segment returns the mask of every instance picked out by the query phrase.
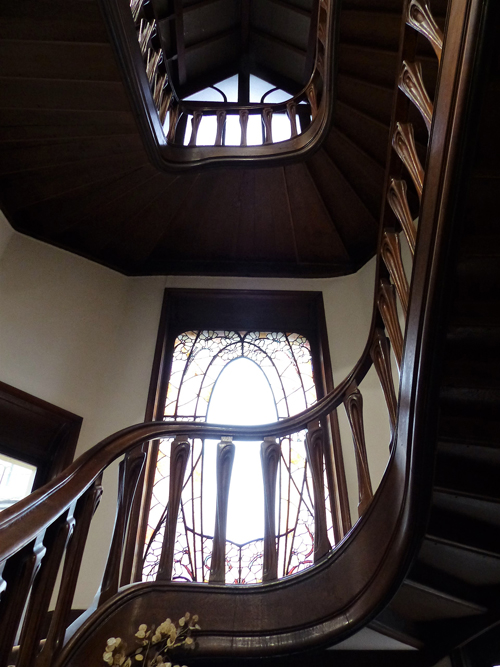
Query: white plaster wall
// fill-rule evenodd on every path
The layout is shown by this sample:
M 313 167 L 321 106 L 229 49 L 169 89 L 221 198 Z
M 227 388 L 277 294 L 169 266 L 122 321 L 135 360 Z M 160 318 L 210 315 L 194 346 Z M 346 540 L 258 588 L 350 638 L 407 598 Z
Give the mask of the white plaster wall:
M 164 278 L 128 278 L 87 260 L 11 231 L 0 262 L 0 380 L 84 417 L 77 451 L 78 455 L 115 431 L 143 420 L 162 300 Z M 77 591 L 74 607 L 82 607 L 90 602 L 97 587 L 104 563 L 115 511 L 116 491 L 116 468 L 105 477 L 105 494 L 95 518 L 82 569 L 82 585 Z

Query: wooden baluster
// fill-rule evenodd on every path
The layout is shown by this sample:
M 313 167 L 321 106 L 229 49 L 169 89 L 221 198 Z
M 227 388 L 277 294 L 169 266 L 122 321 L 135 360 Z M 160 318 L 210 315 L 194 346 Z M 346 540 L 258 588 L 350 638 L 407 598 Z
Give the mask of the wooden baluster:
M 218 446 L 217 457 L 217 488 L 216 511 L 215 530 L 209 580 L 210 583 L 225 583 L 225 564 L 226 542 L 227 514 L 230 483 L 232 469 L 235 451 L 235 447 L 231 437 L 223 437 Z
M 9 663 L 9 657 L 14 644 L 25 606 L 34 580 L 37 574 L 46 550 L 43 544 L 43 533 L 6 561 L 2 569 L 1 575 L 3 591 L 0 602 L 0 667 L 6 667 Z
M 148 52 L 146 66 L 146 72 L 150 85 L 152 86 L 159 63 L 162 56 L 162 52 L 158 50 L 158 52 L 153 49 L 149 49 Z
M 164 539 L 158 569 L 157 580 L 163 580 L 170 581 L 172 577 L 173 564 L 176 530 L 179 512 L 182 491 L 185 474 L 191 450 L 190 442 L 185 436 L 178 436 L 173 441 L 171 445 L 168 511 L 165 526 Z
M 327 533 L 326 512 L 326 506 L 324 482 L 324 469 L 323 460 L 324 444 L 323 439 L 324 435 L 321 427 L 319 421 L 308 423 L 308 432 L 306 436 L 305 442 L 308 460 L 311 470 L 313 485 L 315 526 L 314 543 L 314 562 L 316 562 L 329 552 L 331 548 Z
M 406 182 L 402 180 L 391 179 L 389 186 L 387 197 L 389 203 L 405 234 L 412 255 L 414 255 L 416 243 L 416 230 L 409 207 L 407 197 L 407 189 Z
M 390 232 L 386 230 L 383 235 L 381 245 L 381 254 L 385 264 L 388 269 L 393 282 L 396 288 L 405 316 L 407 315 L 409 298 L 409 288 L 401 257 L 401 250 L 398 235 L 394 232 Z
M 272 581 L 277 579 L 277 564 L 276 531 L 275 519 L 276 511 L 276 484 L 278 468 L 281 454 L 281 447 L 274 437 L 265 437 L 264 441 L 261 445 L 261 460 L 263 477 L 264 495 L 265 528 L 264 535 L 263 576 L 262 581 Z
M 317 36 L 319 41 L 324 45 L 326 45 L 327 38 L 325 21 L 321 20 L 320 20 L 318 24 Z
M 167 136 L 167 141 L 170 143 L 175 143 L 175 137 L 177 126 L 179 119 L 179 107 L 176 103 L 175 105 L 171 106 L 170 110 L 169 125 L 169 130 Z
M 169 92 L 164 93 L 161 103 L 159 113 L 160 120 L 163 126 L 164 125 L 166 118 L 168 112 L 172 101 L 173 94 L 171 90 L 167 91 Z
M 264 126 L 264 144 L 273 144 L 272 133 L 272 119 L 273 111 L 271 107 L 265 107 L 262 112 L 262 118 Z
M 117 510 L 114 528 L 107 562 L 101 586 L 98 605 L 101 605 L 118 591 L 122 554 L 130 512 L 137 487 L 138 480 L 143 470 L 145 459 L 145 452 L 133 458 L 126 457 L 119 465 L 119 476 Z
M 359 495 L 358 510 L 358 515 L 362 516 L 371 502 L 373 495 L 369 471 L 364 432 L 363 413 L 363 402 L 361 394 L 355 382 L 353 383 L 347 392 L 344 404 L 351 428 L 354 444 L 357 471 Z
M 403 61 L 402 68 L 399 79 L 399 87 L 412 102 L 413 102 L 420 112 L 426 124 L 428 130 L 430 133 L 433 113 L 433 106 L 425 87 L 423 80 L 421 62 L 412 62 Z
M 137 23 L 139 16 L 143 6 L 143 0 L 132 0 L 131 4 L 130 2 L 130 7 L 134 23 Z
M 377 304 L 390 340 L 399 369 L 401 367 L 403 344 L 403 338 L 399 322 L 396 303 L 395 288 L 388 280 L 382 279 L 380 283 Z
M 42 561 L 39 573 L 34 582 L 19 642 L 20 647 L 17 661 L 18 665 L 29 665 L 33 663 L 38 652 L 43 631 L 43 626 L 55 585 L 58 571 L 75 524 L 72 511 L 67 511 L 47 529 L 43 542 L 46 549 L 46 553 Z
M 166 82 L 166 74 L 159 76 L 157 70 L 156 74 L 154 87 L 153 98 L 156 107 L 159 111 L 161 108 L 163 99 L 163 94 Z
M 102 474 L 96 480 L 92 486 L 83 494 L 77 502 L 74 512 L 75 525 L 68 544 L 59 591 L 55 608 L 45 643 L 36 663 L 36 667 L 51 667 L 55 661 L 62 648 L 65 634 L 68 623 L 84 551 L 92 518 L 102 496 Z
M 241 139 L 240 146 L 247 146 L 247 133 L 248 121 L 249 113 L 247 109 L 242 109 L 239 113 L 239 118 L 241 130 Z
M 306 92 L 307 96 L 311 109 L 311 114 L 313 121 L 316 116 L 318 111 L 317 97 L 315 88 L 314 84 L 310 84 L 307 88 Z
M 423 189 L 424 171 L 417 154 L 412 123 L 401 123 L 397 122 L 392 141 L 394 149 L 407 169 L 415 185 L 419 198 L 421 198 Z
M 396 425 L 397 413 L 397 402 L 394 385 L 390 357 L 389 342 L 384 332 L 381 328 L 376 328 L 374 334 L 374 338 L 370 349 L 370 353 L 383 391 L 388 409 L 391 428 L 391 435 L 394 435 Z
M 154 22 L 150 23 L 145 19 L 141 19 L 138 36 L 138 39 L 142 56 L 145 57 L 147 53 L 148 49 L 149 40 L 153 32 L 155 26 Z
M 197 136 L 200 124 L 203 117 L 203 111 L 194 111 L 191 121 L 191 129 L 192 127 L 191 135 L 189 143 L 189 146 L 196 146 Z
M 294 101 L 287 102 L 287 114 L 290 121 L 291 129 L 291 138 L 298 136 L 297 123 L 297 106 Z
M 226 121 L 226 112 L 223 110 L 217 110 L 217 130 L 215 144 L 217 146 L 223 145 L 224 128 Z
M 430 42 L 439 61 L 441 58 L 444 37 L 442 32 L 436 23 L 428 5 L 426 1 L 422 2 L 418 0 L 410 0 L 408 5 L 407 24 L 426 37 Z

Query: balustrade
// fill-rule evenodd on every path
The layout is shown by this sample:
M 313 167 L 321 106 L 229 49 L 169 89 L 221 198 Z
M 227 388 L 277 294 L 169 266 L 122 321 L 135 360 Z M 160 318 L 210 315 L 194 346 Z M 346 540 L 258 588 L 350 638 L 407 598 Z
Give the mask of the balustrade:
M 408 185 L 402 177 L 404 166 L 410 174 L 419 198 L 425 187 L 425 174 L 417 155 L 412 127 L 408 122 L 408 105 L 412 102 L 421 113 L 432 137 L 432 110 L 418 64 L 407 58 L 412 30 L 426 36 L 441 59 L 442 35 L 425 3 L 409 0 L 405 17 L 406 26 L 400 51 L 402 69 L 392 123 L 393 151 L 386 172 L 387 205 L 382 212 L 373 323 L 363 355 L 345 380 L 307 411 L 271 425 L 242 427 L 179 422 L 139 424 L 107 439 L 85 454 L 54 481 L 0 514 L 0 667 L 10 665 L 12 646 L 19 640 L 18 664 L 45 667 L 55 664 L 61 652 L 91 521 L 102 494 L 102 471 L 114 460 L 136 449 L 138 444 L 162 437 L 172 438 L 168 508 L 157 580 L 171 582 L 176 528 L 187 463 L 193 438 L 220 438 L 217 455 L 217 501 L 209 583 L 224 584 L 226 579 L 226 532 L 231 473 L 236 441 L 262 440 L 261 455 L 264 495 L 263 582 L 274 581 L 278 576 L 276 508 L 277 471 L 281 453 L 281 438 L 307 430 L 305 443 L 314 499 L 314 562 L 323 559 L 331 550 L 326 514 L 327 496 L 334 494 L 332 468 L 334 464 L 325 436 L 330 416 L 343 404 L 351 431 L 358 479 L 359 516 L 368 514 L 374 497 L 368 461 L 361 384 L 373 362 L 383 392 L 392 436 L 396 429 L 397 399 L 390 357 L 391 347 L 399 368 L 403 358 L 403 336 L 401 326 L 410 305 L 410 289 L 402 260 L 398 232 L 402 230 L 413 256 L 416 244 L 416 230 L 408 198 Z M 107 603 L 127 581 L 122 560 L 131 507 L 144 464 L 144 456 L 135 456 L 120 464 L 116 519 L 97 604 Z M 174 142 L 177 123 L 185 109 L 173 103 L 166 72 L 160 73 L 162 56 L 151 52 L 155 25 L 144 17 L 142 1 L 132 3 L 132 14 L 139 27 L 139 47 L 150 67 L 156 105 L 164 119 L 169 112 L 169 141 Z M 221 107 L 209 112 L 217 116 L 217 146 L 224 144 L 224 127 L 228 113 L 238 115 L 241 128 L 241 146 L 246 146 L 249 114 L 261 113 L 265 129 L 264 142 L 272 142 L 272 118 L 277 108 L 259 104 L 255 109 Z M 47 612 L 59 569 L 62 575 L 48 634 L 42 644 L 42 619 Z M 292 137 L 297 136 L 297 100 L 288 102 L 279 109 L 290 119 Z M 315 86 L 308 86 L 305 92 L 313 119 L 319 110 Z M 207 109 L 193 110 L 192 145 L 196 145 L 197 130 Z M 396 292 L 402 307 L 402 317 L 397 313 Z
M 211 148 L 226 146 L 224 126 L 227 115 L 239 115 L 241 130 L 240 148 L 249 148 L 248 133 L 248 115 L 259 115 L 262 125 L 262 141 L 251 140 L 252 145 L 260 145 L 271 148 L 275 144 L 285 142 L 273 140 L 273 118 L 278 114 L 289 122 L 290 138 L 286 142 L 294 142 L 325 109 L 324 92 L 328 86 L 329 68 L 325 67 L 325 57 L 329 50 L 332 15 L 330 3 L 318 3 L 317 32 L 317 53 L 311 77 L 305 87 L 286 102 L 277 104 L 267 102 L 259 104 L 239 105 L 225 102 L 217 103 L 194 103 L 178 98 L 172 85 L 168 62 L 162 50 L 160 37 L 161 21 L 157 22 L 154 3 L 150 3 L 145 0 L 130 0 L 130 14 L 136 29 L 137 39 L 144 66 L 153 104 L 157 111 L 160 122 L 165 131 L 165 138 L 168 145 L 182 145 L 185 150 L 206 145 L 205 141 L 199 142 L 200 129 L 203 125 L 203 120 L 211 116 L 217 116 L 217 130 Z M 188 142 L 184 142 L 184 129 L 178 132 L 179 120 L 184 117 L 191 117 L 191 134 Z M 300 128 L 297 122 L 297 107 L 300 103 L 300 113 Z

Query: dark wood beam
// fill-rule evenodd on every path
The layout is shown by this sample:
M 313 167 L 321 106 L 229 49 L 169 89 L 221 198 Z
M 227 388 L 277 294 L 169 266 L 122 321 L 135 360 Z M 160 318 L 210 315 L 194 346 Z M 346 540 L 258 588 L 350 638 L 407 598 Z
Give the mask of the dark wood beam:
M 179 98 L 182 99 L 208 87 L 215 85 L 221 81 L 238 73 L 238 63 L 236 62 L 207 73 L 188 82 L 183 86 L 178 89 Z
M 318 19 L 319 0 L 314 0 L 312 10 L 310 17 L 311 18 L 309 31 L 307 51 L 303 77 L 305 85 L 312 74 L 316 54 Z
M 252 27 L 250 32 L 281 47 L 289 50 L 293 52 L 302 57 L 306 58 L 307 52 L 292 44 L 259 29 L 254 27 Z
M 175 35 L 177 58 L 178 81 L 181 86 L 186 82 L 187 75 L 186 72 L 185 53 L 184 30 L 183 4 L 182 0 L 174 0 L 175 26 Z

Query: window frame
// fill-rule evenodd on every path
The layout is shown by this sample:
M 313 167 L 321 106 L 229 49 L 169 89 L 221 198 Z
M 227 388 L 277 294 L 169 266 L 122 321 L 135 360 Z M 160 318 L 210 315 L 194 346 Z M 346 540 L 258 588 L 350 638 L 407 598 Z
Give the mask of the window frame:
M 163 421 L 164 406 L 171 366 L 174 343 L 177 336 L 184 331 L 201 329 L 218 330 L 291 331 L 305 335 L 310 342 L 317 395 L 318 400 L 334 389 L 322 291 L 232 290 L 168 288 L 165 290 L 147 403 L 145 421 Z M 147 524 L 147 514 L 151 500 L 159 440 L 141 446 L 140 451 L 147 452 L 147 462 L 138 486 L 143 493 L 137 493 L 132 507 L 124 561 L 124 577 L 121 582 L 142 580 L 142 556 Z M 337 415 L 335 410 L 326 421 L 325 452 L 329 487 L 335 489 L 331 496 L 335 541 L 337 544 L 351 528 L 349 506 Z

